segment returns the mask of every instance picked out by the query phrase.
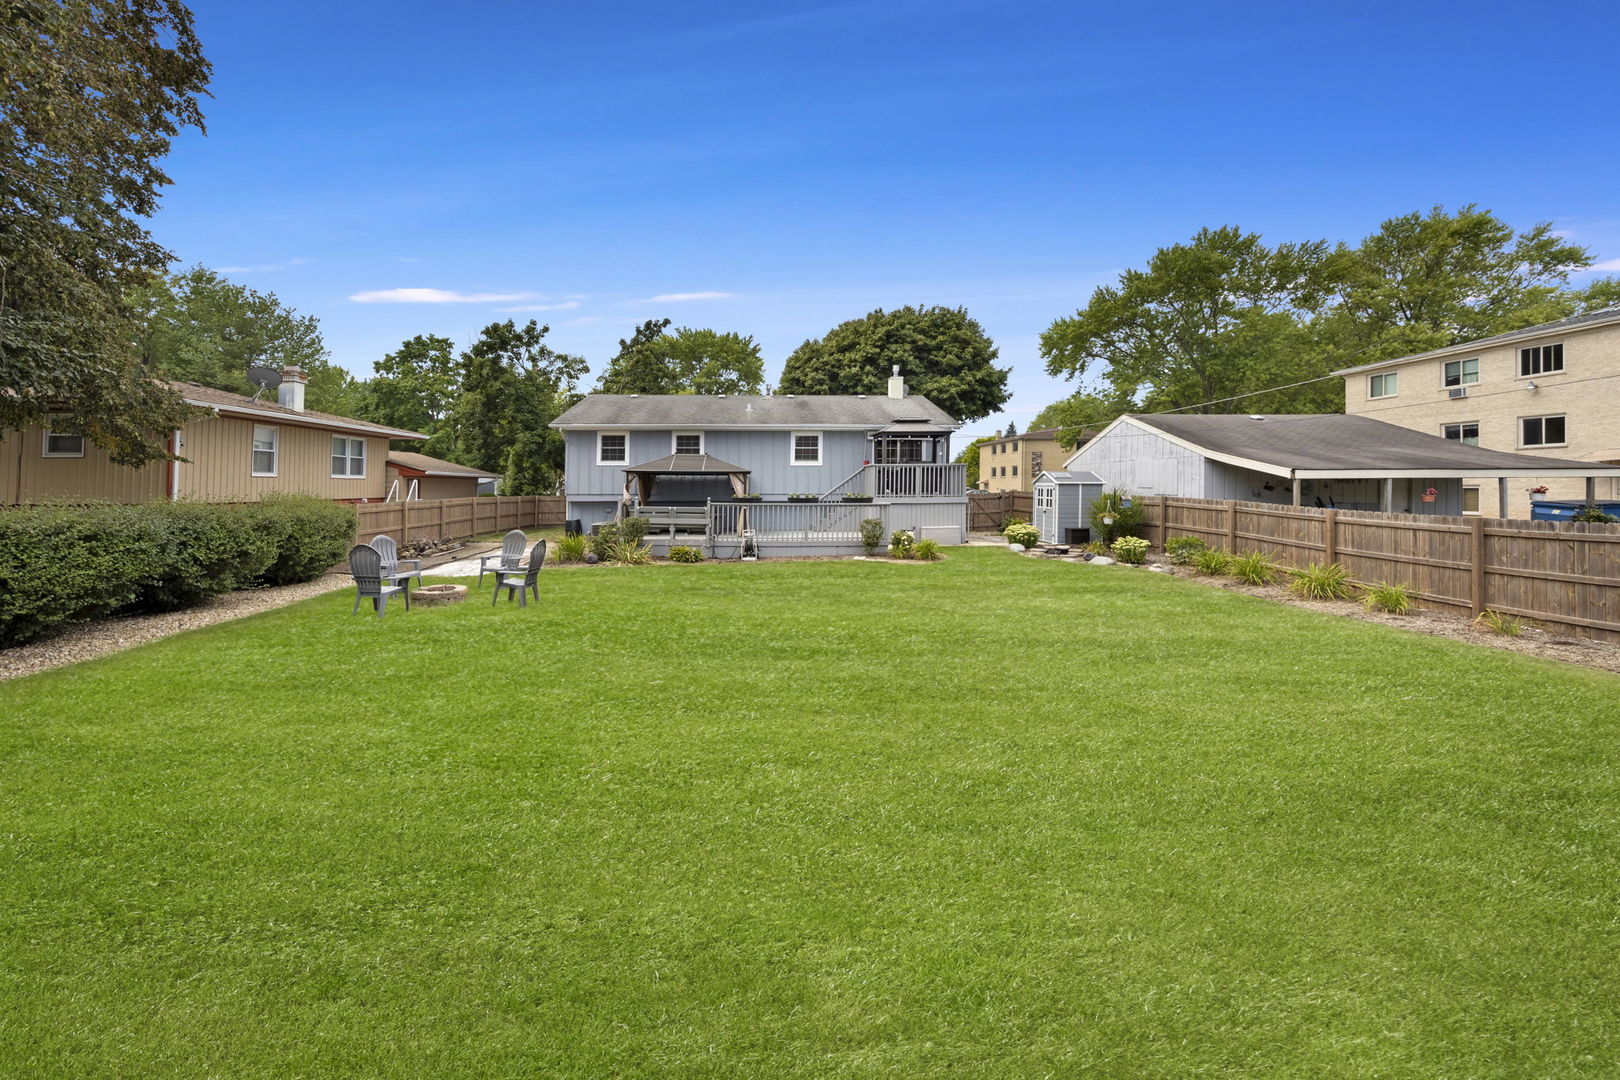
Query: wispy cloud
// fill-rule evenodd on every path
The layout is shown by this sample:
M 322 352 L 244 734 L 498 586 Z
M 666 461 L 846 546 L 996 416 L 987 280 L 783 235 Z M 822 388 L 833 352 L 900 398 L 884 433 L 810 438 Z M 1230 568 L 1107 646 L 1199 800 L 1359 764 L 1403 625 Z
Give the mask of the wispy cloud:
M 537 295 L 533 293 L 462 293 L 451 290 L 428 288 L 397 288 L 393 289 L 365 291 L 353 294 L 348 298 L 352 301 L 363 303 L 497 303 L 529 299 Z
M 701 292 L 673 293 L 663 294 L 640 300 L 630 301 L 630 303 L 662 303 L 709 300 L 733 298 L 735 294 L 717 291 L 703 291 Z
M 536 312 L 574 309 L 579 306 L 579 300 L 568 300 L 560 302 L 513 306 L 500 309 L 505 312 Z
M 307 257 L 296 257 L 281 262 L 265 264 L 230 266 L 223 266 L 215 268 L 220 273 L 238 273 L 271 272 L 305 264 L 315 261 Z
M 1616 258 L 1607 260 L 1596 262 L 1586 269 L 1590 271 L 1603 272 L 1620 272 L 1620 258 Z

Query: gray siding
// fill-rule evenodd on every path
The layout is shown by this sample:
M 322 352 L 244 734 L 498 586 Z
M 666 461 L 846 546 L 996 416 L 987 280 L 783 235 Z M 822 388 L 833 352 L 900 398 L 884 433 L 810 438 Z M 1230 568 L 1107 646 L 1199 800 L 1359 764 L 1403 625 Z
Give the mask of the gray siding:
M 1051 485 L 1055 490 L 1053 520 L 1049 528 L 1043 528 L 1042 539 L 1048 543 L 1060 544 L 1067 542 L 1070 528 L 1089 528 L 1090 507 L 1103 490 L 1101 484 L 1069 483 L 1052 485 L 1036 484 L 1037 489 Z M 1041 516 L 1038 510 L 1035 517 Z
M 1109 489 L 1120 488 L 1132 494 L 1168 494 L 1186 497 L 1231 497 L 1206 494 L 1206 463 L 1202 456 L 1156 434 L 1122 423 L 1106 434 L 1085 445 L 1064 465 L 1067 469 L 1089 471 L 1101 478 Z

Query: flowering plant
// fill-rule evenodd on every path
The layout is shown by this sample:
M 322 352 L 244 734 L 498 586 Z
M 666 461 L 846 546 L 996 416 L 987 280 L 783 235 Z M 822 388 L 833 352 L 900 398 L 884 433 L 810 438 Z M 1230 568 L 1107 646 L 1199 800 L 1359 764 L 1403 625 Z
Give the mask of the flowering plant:
M 1424 493 L 1425 495 L 1433 497 L 1433 496 L 1437 496 L 1438 492 L 1436 488 L 1432 487 L 1428 487 Z
M 1548 487 L 1545 485 L 1539 485 L 1528 490 L 1532 494 L 1544 494 L 1548 493 Z

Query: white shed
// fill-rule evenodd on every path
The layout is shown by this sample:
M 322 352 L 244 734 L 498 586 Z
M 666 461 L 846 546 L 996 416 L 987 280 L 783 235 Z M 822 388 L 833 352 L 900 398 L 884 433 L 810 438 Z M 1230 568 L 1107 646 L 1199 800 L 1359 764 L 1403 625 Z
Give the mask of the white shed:
M 1089 537 L 1089 518 L 1091 505 L 1103 492 L 1104 482 L 1091 472 L 1065 470 L 1041 472 L 1033 482 L 1033 523 L 1039 531 L 1043 542 L 1056 544 L 1085 542 Z

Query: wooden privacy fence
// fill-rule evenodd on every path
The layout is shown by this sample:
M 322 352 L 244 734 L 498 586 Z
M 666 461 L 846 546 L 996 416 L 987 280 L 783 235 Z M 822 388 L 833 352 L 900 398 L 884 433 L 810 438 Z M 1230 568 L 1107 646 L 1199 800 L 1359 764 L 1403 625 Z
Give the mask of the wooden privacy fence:
M 420 536 L 463 538 L 479 534 L 562 524 L 564 520 L 564 498 L 560 496 L 497 496 L 491 497 L 360 504 L 354 505 L 359 521 L 356 543 L 366 543 L 378 535 L 387 534 L 399 540 Z
M 1032 494 L 1028 492 L 999 492 L 995 493 L 976 493 L 968 495 L 968 527 L 970 531 L 999 531 L 1007 514 L 1015 514 L 1029 521 L 1033 512 Z
M 1172 536 L 1196 536 L 1231 552 L 1265 551 L 1279 562 L 1298 568 L 1310 563 L 1341 563 L 1355 582 L 1364 585 L 1381 581 L 1406 583 L 1427 603 L 1473 614 L 1489 609 L 1537 620 L 1572 636 L 1620 641 L 1620 525 L 1529 521 L 1476 517 L 1448 517 L 1311 508 L 1251 502 L 1139 496 L 1146 513 L 1149 539 L 1161 547 Z

